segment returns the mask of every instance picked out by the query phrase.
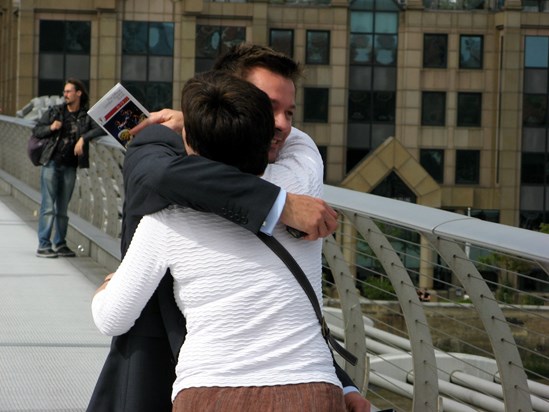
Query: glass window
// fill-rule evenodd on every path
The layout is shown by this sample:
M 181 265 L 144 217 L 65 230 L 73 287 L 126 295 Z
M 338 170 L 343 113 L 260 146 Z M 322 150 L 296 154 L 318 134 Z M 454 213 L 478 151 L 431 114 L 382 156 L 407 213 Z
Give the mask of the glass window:
M 548 67 L 549 45 L 549 37 L 541 36 L 525 36 L 525 67 L 531 67 L 546 68 Z
M 398 31 L 398 14 L 390 12 L 375 12 L 375 33 L 387 33 L 396 34 Z
M 348 133 L 347 146 L 351 148 L 369 149 L 371 146 L 371 125 L 362 123 L 349 123 L 348 126 Z
M 373 59 L 372 52 L 373 54 L 373 36 L 366 34 L 350 34 L 350 63 L 360 65 L 371 64 Z
M 89 88 L 90 66 L 91 32 L 91 22 L 85 21 L 40 20 L 39 48 L 38 95 L 61 95 L 65 80 L 70 77 L 78 78 Z
M 138 54 L 147 54 L 147 37 L 148 33 L 147 28 L 148 26 L 146 22 L 140 22 L 126 21 L 123 23 L 122 34 L 122 53 L 135 55 Z
M 420 163 L 422 166 L 437 183 L 443 183 L 444 161 L 444 149 L 420 149 Z
M 384 91 L 377 91 L 373 93 L 373 118 L 374 122 L 387 122 L 394 123 L 395 119 L 396 99 L 396 93 L 392 92 Z
M 530 93 L 534 94 L 542 92 L 547 91 L 548 84 L 547 79 L 548 73 L 547 69 L 525 69 L 524 74 L 524 86 L 523 93 L 529 94 Z
M 524 127 L 522 135 L 522 152 L 545 152 L 547 148 L 547 138 L 546 136 L 547 132 L 546 128 L 542 127 Z
M 374 75 L 375 81 L 373 85 L 374 90 L 396 91 L 396 67 L 374 67 Z
M 499 223 L 500 219 L 500 211 L 496 209 L 471 209 L 470 212 L 470 216 L 473 217 L 486 221 L 492 222 L 495 223 Z
M 319 31 L 307 30 L 306 35 L 306 64 L 329 64 L 330 60 L 330 31 Z
M 371 193 L 376 195 L 408 202 L 413 203 L 417 203 L 417 197 L 415 194 L 408 186 L 394 171 L 390 171 L 392 172 L 387 176 L 373 189 Z
M 522 153 L 521 172 L 521 183 L 526 184 L 541 184 L 548 182 L 546 174 L 548 170 L 548 164 L 545 153 Z
M 525 229 L 534 230 L 538 231 L 540 227 L 540 224 L 546 222 L 546 218 L 545 220 L 543 211 L 521 210 L 520 213 L 520 227 Z
M 173 56 L 174 42 L 174 27 L 173 23 L 153 22 L 149 24 L 148 50 L 151 55 L 169 56 Z
M 232 46 L 244 42 L 246 37 L 246 31 L 245 27 L 231 26 L 219 26 L 201 25 L 197 24 L 196 28 L 195 47 L 195 72 L 197 73 L 210 70 L 218 56 L 222 55 L 226 51 Z
M 448 41 L 448 34 L 424 34 L 423 57 L 423 67 L 430 68 L 447 68 Z
M 64 42 L 59 40 L 65 38 L 65 26 L 66 22 L 62 21 L 54 21 L 40 20 L 40 33 L 43 34 L 47 33 L 48 35 L 40 35 L 39 46 L 40 52 L 64 52 Z
M 90 22 L 74 21 L 67 21 L 65 24 L 65 38 L 66 50 L 68 53 L 83 54 L 88 54 L 89 56 L 91 45 L 91 29 Z
M 536 125 L 544 125 L 547 120 L 547 95 L 524 94 L 523 99 L 523 125 L 535 126 Z
M 319 122 L 326 123 L 328 120 L 329 94 L 329 88 L 312 88 L 304 87 L 304 122 Z
M 466 93 L 460 92 L 458 94 L 457 127 L 481 127 L 482 109 L 482 93 Z
M 424 126 L 445 126 L 445 120 L 446 92 L 422 92 L 421 124 Z
M 160 110 L 161 108 L 172 107 L 172 83 L 152 82 L 130 82 L 128 81 L 123 84 L 134 97 L 141 102 L 145 102 L 144 106 L 152 111 Z
M 544 187 L 540 185 L 534 186 L 530 186 L 522 185 L 520 193 L 520 201 L 521 209 L 534 210 L 543 210 L 544 194 Z
M 372 117 L 371 111 L 371 99 L 372 97 L 370 92 L 360 91 L 349 91 L 348 110 L 348 123 L 366 123 L 370 122 Z M 350 130 L 348 132 L 350 135 Z
M 122 50 L 121 77 L 124 85 L 148 110 L 155 111 L 172 105 L 174 36 L 174 23 L 164 22 L 124 21 L 122 28 Z
M 460 35 L 460 54 L 459 67 L 469 69 L 481 69 L 483 66 L 483 36 L 477 35 Z
M 150 56 L 149 59 L 149 68 L 148 77 L 149 81 L 171 82 L 173 78 L 173 58 L 170 56 Z
M 356 90 L 371 90 L 372 86 L 372 67 L 364 66 L 350 66 L 349 71 L 349 89 Z
M 346 173 L 350 172 L 364 157 L 366 157 L 369 152 L 369 149 L 364 149 L 352 148 L 348 147 L 346 154 Z
M 354 33 L 373 33 L 373 18 L 374 14 L 372 12 L 358 11 L 352 11 L 350 19 L 350 31 Z
M 456 159 L 455 182 L 457 184 L 479 184 L 480 168 L 480 151 L 476 150 L 456 150 Z
M 65 54 L 41 53 L 39 59 L 39 79 L 55 79 L 59 80 L 64 79 L 64 64 Z M 56 91 L 51 94 L 57 95 L 62 93 L 62 89 Z
M 89 55 L 81 55 L 67 54 L 65 60 L 66 67 L 65 69 L 66 77 L 68 78 L 72 77 L 85 80 L 89 79 L 90 57 Z
M 397 40 L 397 35 L 384 34 L 380 35 L 375 35 L 375 60 L 377 64 L 387 66 L 396 64 Z
M 373 124 L 372 128 L 370 149 L 374 149 L 381 145 L 386 139 L 392 136 L 395 136 L 395 124 Z
M 275 50 L 284 53 L 289 57 L 293 57 L 294 39 L 294 31 L 290 29 L 271 29 L 270 32 L 269 45 Z

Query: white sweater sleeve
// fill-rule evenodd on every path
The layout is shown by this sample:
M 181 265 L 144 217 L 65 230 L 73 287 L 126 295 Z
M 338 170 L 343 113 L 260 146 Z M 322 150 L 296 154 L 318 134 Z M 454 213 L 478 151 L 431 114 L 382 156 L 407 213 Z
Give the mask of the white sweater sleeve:
M 116 272 L 104 290 L 95 295 L 92 302 L 92 312 L 94 321 L 101 333 L 111 336 L 123 334 L 129 330 L 133 325 L 160 282 L 166 271 L 168 263 L 164 252 L 169 229 L 162 219 L 163 211 L 143 217 L 133 237 L 129 248 L 124 258 Z
M 321 197 L 323 193 L 323 162 L 317 147 L 311 137 L 298 129 L 292 128 L 291 134 L 285 142 L 279 154 L 275 163 L 269 164 L 263 176 L 264 179 L 285 189 L 288 193 L 305 194 L 316 197 Z

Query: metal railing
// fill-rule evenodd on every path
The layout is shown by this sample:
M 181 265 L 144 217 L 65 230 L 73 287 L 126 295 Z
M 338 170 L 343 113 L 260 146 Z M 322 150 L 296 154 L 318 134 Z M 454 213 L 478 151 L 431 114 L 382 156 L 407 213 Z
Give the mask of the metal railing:
M 379 407 L 407 411 L 549 411 L 549 235 L 488 222 L 440 210 L 325 185 L 325 198 L 341 215 L 339 231 L 324 241 L 324 277 L 325 311 L 333 332 L 359 359 L 358 366 L 346 368 L 368 397 Z M 121 170 L 123 154 L 119 147 L 105 139 L 90 146 L 91 169 L 79 171 L 75 192 L 70 206 L 71 211 L 113 239 L 119 238 L 123 196 Z M 0 115 L 0 170 L 35 190 L 39 190 L 39 168 L 32 166 L 26 155 L 26 145 L 33 123 Z M 417 292 L 428 292 L 431 299 L 421 296 Z

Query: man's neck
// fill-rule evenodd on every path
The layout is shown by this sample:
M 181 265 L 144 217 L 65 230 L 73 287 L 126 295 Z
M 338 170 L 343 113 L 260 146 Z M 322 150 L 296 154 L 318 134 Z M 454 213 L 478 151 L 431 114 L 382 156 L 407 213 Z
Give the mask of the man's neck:
M 67 109 L 71 113 L 79 111 L 80 108 L 80 104 L 76 103 L 71 103 L 66 105 Z

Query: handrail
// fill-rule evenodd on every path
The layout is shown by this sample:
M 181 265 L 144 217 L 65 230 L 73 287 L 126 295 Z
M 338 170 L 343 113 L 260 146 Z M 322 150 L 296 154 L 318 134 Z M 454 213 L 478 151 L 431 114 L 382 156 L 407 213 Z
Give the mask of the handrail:
M 337 210 L 342 218 L 340 231 L 324 241 L 325 269 L 333 275 L 337 294 L 326 299 L 327 304 L 335 303 L 342 310 L 341 321 L 332 329 L 360 359 L 359 367 L 348 370 L 358 383 L 364 382 L 364 393 L 372 397 L 376 386 L 383 387 L 397 396 L 411 397 L 411 404 L 403 410 L 475 410 L 466 400 L 471 388 L 486 396 L 497 384 L 506 410 L 543 410 L 549 402 L 549 379 L 544 369 L 531 370 L 538 360 L 549 366 L 545 342 L 549 341 L 549 235 L 485 221 L 445 211 L 332 186 L 325 185 L 325 200 Z M 118 242 L 123 198 L 121 169 L 123 153 L 118 145 L 112 145 L 105 138 L 90 145 L 92 166 L 88 171 L 78 171 L 78 181 L 70 208 L 79 217 L 71 220 L 71 224 L 86 222 L 106 239 Z M 24 191 L 35 190 L 34 203 L 38 198 L 40 168 L 32 167 L 26 155 L 26 145 L 33 123 L 0 115 L 0 184 L 15 185 L 17 181 L 28 185 Z M 484 333 L 487 344 L 470 342 L 468 336 L 456 336 L 449 346 L 460 346 L 455 354 L 438 347 L 442 340 L 452 337 L 453 331 L 439 330 L 432 324 L 433 316 L 445 323 L 452 323 L 465 334 L 469 323 L 475 335 Z M 375 301 L 359 289 L 375 278 L 387 278 L 394 288 L 389 301 Z M 517 261 L 542 272 L 524 272 L 520 265 L 502 266 L 498 263 L 487 263 L 468 253 L 468 247 L 481 249 L 494 256 Z M 455 371 L 494 383 L 472 388 L 446 385 Z M 442 284 L 445 290 L 430 290 L 436 296 L 433 303 L 420 302 L 416 292 L 425 280 Z M 521 282 L 539 284 L 542 293 L 521 290 Z M 374 309 L 381 313 L 365 325 L 362 315 Z M 87 247 L 86 252 L 95 259 L 102 259 L 101 250 Z M 482 270 L 496 272 L 497 278 L 486 282 Z M 435 278 L 435 270 L 449 271 L 451 278 Z M 535 345 L 525 340 L 528 335 L 535 339 Z M 416 252 L 406 249 L 411 244 Z M 469 299 L 463 304 L 458 298 Z M 418 262 L 410 266 L 409 259 Z
M 442 210 L 393 199 L 386 198 L 366 193 L 362 193 L 339 187 L 324 185 L 324 199 L 335 208 L 381 220 L 390 221 L 394 224 L 422 232 L 429 232 L 434 235 L 463 242 L 467 242 L 490 249 L 495 249 L 549 264 L 549 236 L 545 234 L 515 227 L 498 224 Z

